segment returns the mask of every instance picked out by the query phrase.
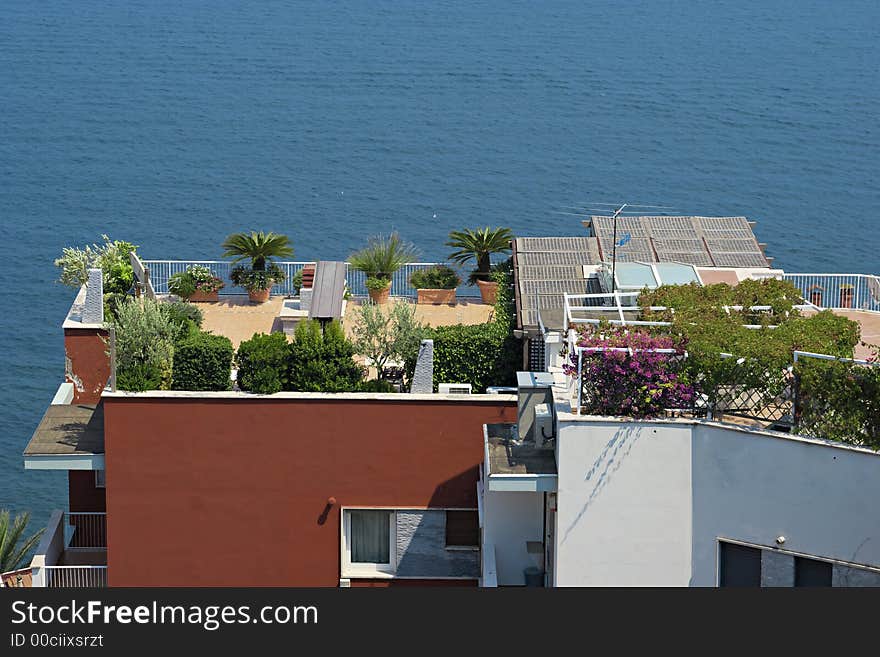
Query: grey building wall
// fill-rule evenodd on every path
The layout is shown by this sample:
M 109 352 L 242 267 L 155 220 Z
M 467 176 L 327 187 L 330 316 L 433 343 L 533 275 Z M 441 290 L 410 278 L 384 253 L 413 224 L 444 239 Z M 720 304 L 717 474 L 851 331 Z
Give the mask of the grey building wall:
M 479 578 L 480 571 L 478 550 L 447 549 L 445 545 L 446 527 L 446 512 L 441 510 L 396 511 L 396 531 L 397 563 L 396 575 L 400 577 Z
M 835 564 L 832 571 L 832 587 L 880 587 L 880 572 Z

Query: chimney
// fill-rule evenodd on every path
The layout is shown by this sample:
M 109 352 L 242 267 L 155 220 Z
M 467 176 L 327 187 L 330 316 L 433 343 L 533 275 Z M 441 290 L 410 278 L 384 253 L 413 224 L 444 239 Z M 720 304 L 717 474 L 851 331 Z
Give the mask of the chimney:
M 414 394 L 420 393 L 425 394 L 433 393 L 433 340 L 427 339 L 421 341 L 410 392 Z
M 82 311 L 81 320 L 83 324 L 103 324 L 104 319 L 103 314 L 103 290 L 102 269 L 89 269 L 86 294 Z

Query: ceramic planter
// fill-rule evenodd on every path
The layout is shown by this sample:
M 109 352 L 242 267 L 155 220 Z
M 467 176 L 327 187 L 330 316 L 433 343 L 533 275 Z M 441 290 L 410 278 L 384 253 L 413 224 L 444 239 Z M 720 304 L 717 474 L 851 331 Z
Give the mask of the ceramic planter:
M 189 297 L 188 301 L 193 302 L 217 302 L 219 299 L 219 293 L 216 291 L 212 292 L 208 292 L 197 290 Z
M 854 291 L 852 287 L 840 287 L 840 308 L 852 308 L 853 299 L 853 295 Z
M 270 297 L 271 288 L 260 290 L 254 290 L 248 291 L 249 300 L 253 303 L 264 303 L 268 301 Z
M 493 281 L 488 281 L 478 280 L 477 283 L 480 290 L 481 298 L 483 303 L 489 305 L 494 305 L 496 301 L 497 295 L 498 283 Z
M 456 301 L 456 289 L 417 289 L 417 303 L 425 305 L 440 305 L 444 304 L 455 305 Z
M 390 293 L 391 285 L 389 285 L 383 289 L 377 290 L 368 289 L 368 293 L 370 298 L 375 304 L 379 305 L 386 304 L 388 301 Z

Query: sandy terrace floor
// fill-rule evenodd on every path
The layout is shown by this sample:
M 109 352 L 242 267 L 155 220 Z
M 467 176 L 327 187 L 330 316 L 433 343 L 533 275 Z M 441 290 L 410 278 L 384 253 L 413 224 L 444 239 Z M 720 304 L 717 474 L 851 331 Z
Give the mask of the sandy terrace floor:
M 220 297 L 219 302 L 203 302 L 195 304 L 202 310 L 204 317 L 203 328 L 216 334 L 229 337 L 236 349 L 242 341 L 250 339 L 256 332 L 267 333 L 281 330 L 281 325 L 277 318 L 281 308 L 284 297 L 273 297 L 265 304 L 251 304 L 246 296 Z M 445 325 L 464 324 L 478 324 L 491 320 L 494 307 L 480 303 L 479 299 L 462 299 L 455 305 L 416 305 L 416 316 L 422 322 L 433 327 Z M 355 320 L 359 300 L 349 300 L 343 322 L 347 334 L 351 337 L 351 328 Z M 390 303 L 410 303 L 403 299 L 392 299 Z

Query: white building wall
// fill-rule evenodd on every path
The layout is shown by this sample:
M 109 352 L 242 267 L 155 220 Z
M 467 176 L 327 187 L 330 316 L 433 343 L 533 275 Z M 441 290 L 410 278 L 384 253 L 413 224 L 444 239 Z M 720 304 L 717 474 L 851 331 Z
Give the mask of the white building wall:
M 880 512 L 876 509 L 880 495 L 880 455 L 794 439 L 727 429 L 712 425 L 695 425 L 693 448 L 693 586 L 714 586 L 717 582 L 717 539 L 721 537 L 775 548 L 777 536 L 785 536 L 783 548 L 788 551 L 868 565 L 880 565 Z
M 486 489 L 483 496 L 484 513 L 483 544 L 494 544 L 498 585 L 505 586 L 525 585 L 523 570 L 534 565 L 540 567 L 544 565 L 528 554 L 526 541 L 543 541 L 543 493 L 527 492 L 493 491 Z
M 717 542 L 720 537 L 774 548 L 778 536 L 785 536 L 785 551 L 880 567 L 880 514 L 875 507 L 880 495 L 880 455 L 812 441 L 692 421 L 624 422 L 611 419 L 590 419 L 561 414 L 557 445 L 558 483 L 555 586 L 714 586 L 717 582 Z
M 611 420 L 565 422 L 561 416 L 557 443 L 558 487 L 555 586 L 679 586 L 688 584 L 691 576 L 691 454 L 690 425 L 627 423 Z

